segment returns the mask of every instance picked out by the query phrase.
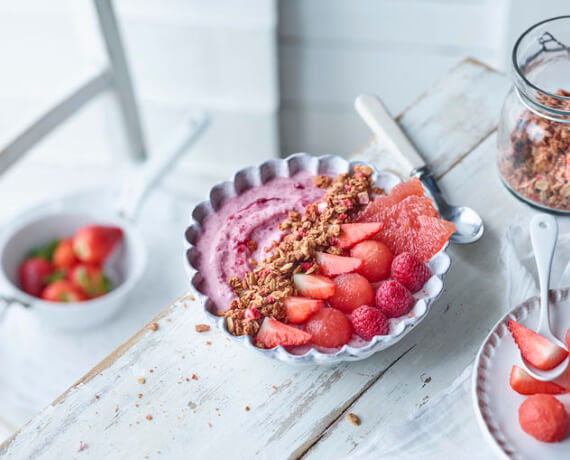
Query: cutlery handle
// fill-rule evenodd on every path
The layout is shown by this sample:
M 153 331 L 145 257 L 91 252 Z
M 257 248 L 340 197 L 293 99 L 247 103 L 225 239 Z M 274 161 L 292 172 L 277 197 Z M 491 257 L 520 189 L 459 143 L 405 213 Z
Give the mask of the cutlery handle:
M 539 280 L 540 290 L 540 306 L 539 321 L 537 331 L 549 338 L 552 336 L 550 327 L 548 311 L 549 299 L 549 289 L 551 266 L 558 235 L 558 225 L 555 217 L 547 214 L 538 214 L 531 219 L 530 226 L 530 235 L 536 263 Z
M 425 166 L 425 162 L 416 149 L 404 133 L 377 96 L 370 94 L 362 94 L 357 97 L 355 101 L 355 108 L 357 112 L 381 142 L 387 145 L 400 159 L 405 165 L 409 165 L 411 171 Z

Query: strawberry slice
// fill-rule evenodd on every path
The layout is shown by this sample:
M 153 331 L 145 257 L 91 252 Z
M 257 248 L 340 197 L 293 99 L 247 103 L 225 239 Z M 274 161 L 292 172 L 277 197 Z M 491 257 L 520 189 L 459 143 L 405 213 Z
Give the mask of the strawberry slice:
M 330 279 L 324 276 L 305 274 L 295 274 L 293 277 L 293 281 L 298 291 L 301 295 L 315 299 L 327 299 L 333 296 L 336 291 L 336 284 Z
M 316 260 L 321 269 L 322 273 L 327 276 L 334 276 L 355 271 L 362 267 L 363 263 L 363 260 L 358 258 L 341 256 L 320 252 L 318 252 L 316 256 Z
M 511 372 L 509 381 L 511 388 L 519 394 L 528 395 L 540 393 L 547 394 L 561 394 L 566 392 L 565 388 L 553 382 L 547 382 L 538 380 L 529 375 L 527 372 L 517 365 L 513 365 Z
M 303 297 L 294 297 L 288 297 L 284 299 L 284 304 L 288 322 L 294 324 L 298 324 L 306 321 L 309 317 L 322 308 L 324 302 L 321 300 L 312 299 Z
M 384 222 L 372 222 L 368 223 L 360 223 L 340 224 L 341 232 L 335 240 L 335 245 L 343 249 L 346 249 L 351 247 L 358 243 L 368 239 L 378 233 L 384 226 Z
M 521 352 L 523 358 L 536 367 L 542 370 L 549 370 L 555 367 L 559 364 L 568 356 L 568 352 L 554 343 L 533 331 L 521 325 L 513 320 L 509 319 L 507 326 Z
M 266 317 L 263 322 L 255 338 L 256 343 L 261 345 L 265 348 L 272 348 L 279 345 L 286 346 L 301 345 L 307 343 L 311 340 L 312 335 L 304 331 L 285 324 L 272 318 Z

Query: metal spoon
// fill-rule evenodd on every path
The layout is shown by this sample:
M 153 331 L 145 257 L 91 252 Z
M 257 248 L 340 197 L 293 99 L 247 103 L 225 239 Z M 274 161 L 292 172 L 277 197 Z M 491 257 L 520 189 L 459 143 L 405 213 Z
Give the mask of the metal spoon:
M 539 320 L 536 332 L 562 348 L 566 350 L 565 344 L 554 335 L 551 330 L 549 318 L 549 286 L 551 267 L 554 252 L 558 235 L 558 225 L 555 217 L 547 214 L 538 214 L 532 218 L 530 225 L 530 234 L 538 273 L 540 288 L 540 301 Z M 528 373 L 537 379 L 544 381 L 549 381 L 558 377 L 567 369 L 570 357 L 568 357 L 556 367 L 547 371 L 541 370 L 529 363 L 521 356 L 522 362 Z
M 484 228 L 482 219 L 473 209 L 463 206 L 451 206 L 444 198 L 433 176 L 420 155 L 376 95 L 365 94 L 357 97 L 355 103 L 356 110 L 376 136 L 389 145 L 392 151 L 400 156 L 401 160 L 410 165 L 411 171 L 410 175 L 418 178 L 429 192 L 436 203 L 441 216 L 455 225 L 456 231 L 450 238 L 453 243 L 460 244 L 469 244 L 477 241 L 483 236 Z

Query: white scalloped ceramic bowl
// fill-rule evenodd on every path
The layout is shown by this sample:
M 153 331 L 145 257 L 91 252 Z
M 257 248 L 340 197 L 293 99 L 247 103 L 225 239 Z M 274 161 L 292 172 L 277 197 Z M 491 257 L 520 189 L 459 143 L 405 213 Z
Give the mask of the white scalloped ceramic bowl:
M 267 350 L 256 347 L 249 336 L 234 336 L 227 331 L 224 318 L 214 314 L 215 307 L 210 299 L 200 291 L 202 276 L 200 272 L 200 255 L 195 246 L 200 237 L 201 225 L 207 217 L 221 207 L 226 200 L 254 186 L 258 186 L 276 177 L 290 177 L 302 171 L 307 171 L 315 175 L 324 174 L 331 176 L 348 172 L 355 164 L 366 164 L 362 162 L 350 162 L 340 157 L 331 155 L 316 157 L 303 153 L 298 153 L 283 159 L 276 159 L 265 162 L 258 167 L 249 167 L 237 172 L 232 181 L 219 183 L 212 188 L 209 195 L 210 199 L 197 205 L 192 212 L 191 226 L 185 231 L 186 266 L 193 286 L 202 303 L 209 320 L 220 328 L 233 340 L 268 357 L 293 364 L 333 364 L 345 361 L 352 361 L 364 359 L 395 344 L 426 317 L 432 303 L 443 290 L 443 276 L 450 268 L 450 259 L 446 252 L 447 245 L 428 262 L 432 275 L 422 290 L 415 294 L 416 303 L 412 311 L 406 316 L 390 320 L 390 334 L 385 336 L 377 336 L 369 342 L 363 342 L 362 346 L 354 346 L 346 345 L 332 353 L 325 353 L 312 348 L 301 354 L 295 354 L 281 346 Z M 389 191 L 402 180 L 390 172 L 378 171 L 370 164 L 373 170 L 375 185 Z
M 538 296 L 529 299 L 514 308 L 496 323 L 483 343 L 474 363 L 472 391 L 474 408 L 480 428 L 490 443 L 501 457 L 516 460 L 533 460 L 537 459 L 566 460 L 570 458 L 570 439 L 569 435 L 560 443 L 541 443 L 522 431 L 518 422 L 518 408 L 527 397 L 519 394 L 512 390 L 509 384 L 509 378 L 512 365 L 516 364 L 522 367 L 520 352 L 511 337 L 506 324 L 510 318 L 532 329 L 537 325 L 540 300 Z M 550 322 L 555 336 L 563 338 L 570 325 L 570 288 L 550 290 Z M 555 396 L 565 405 L 567 411 L 570 410 L 570 396 L 565 394 Z M 563 386 L 567 385 L 564 376 L 555 381 Z

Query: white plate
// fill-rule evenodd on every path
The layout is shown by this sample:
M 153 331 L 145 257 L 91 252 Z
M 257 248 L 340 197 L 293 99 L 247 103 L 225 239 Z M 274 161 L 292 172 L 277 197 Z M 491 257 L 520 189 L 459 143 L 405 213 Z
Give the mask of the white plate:
M 570 460 L 570 435 L 559 443 L 542 443 L 523 432 L 518 423 L 518 408 L 528 396 L 521 395 L 512 390 L 509 384 L 509 378 L 512 365 L 516 364 L 522 367 L 520 354 L 506 326 L 508 319 L 513 319 L 529 328 L 534 329 L 538 321 L 539 297 L 533 297 L 513 309 L 496 324 L 484 342 L 476 358 L 473 376 L 473 401 L 479 424 L 487 438 L 503 458 L 537 460 Z M 570 287 L 551 291 L 550 321 L 555 335 L 563 339 L 570 326 Z M 556 396 L 565 406 L 566 410 L 570 412 L 570 395 L 566 394 Z M 555 381 L 567 388 L 568 384 L 564 375 Z

